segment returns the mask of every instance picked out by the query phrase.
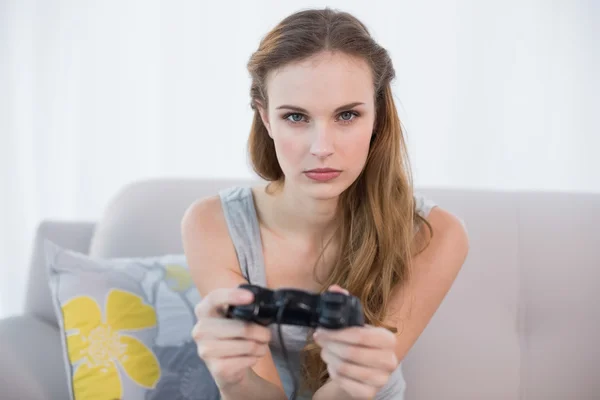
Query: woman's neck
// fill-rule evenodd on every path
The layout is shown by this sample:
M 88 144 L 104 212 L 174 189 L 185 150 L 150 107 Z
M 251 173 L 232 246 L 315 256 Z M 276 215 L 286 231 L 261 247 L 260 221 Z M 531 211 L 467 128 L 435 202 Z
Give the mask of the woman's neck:
M 267 195 L 269 212 L 265 222 L 268 229 L 281 236 L 296 236 L 312 241 L 321 242 L 329 240 L 335 230 L 335 221 L 338 199 L 336 198 L 322 200 L 311 198 L 295 190 L 292 186 L 277 185 L 271 194 Z

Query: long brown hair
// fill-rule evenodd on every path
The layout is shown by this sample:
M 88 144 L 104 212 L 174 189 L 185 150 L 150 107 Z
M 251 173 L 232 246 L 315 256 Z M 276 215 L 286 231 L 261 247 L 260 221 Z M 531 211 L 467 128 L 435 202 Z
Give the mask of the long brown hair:
M 374 41 L 365 25 L 350 14 L 325 8 L 321 10 L 303 10 L 286 17 L 263 38 L 256 52 L 252 54 L 247 66 L 251 76 L 251 106 L 255 111 L 248 144 L 251 162 L 256 173 L 267 181 L 282 183 L 285 178 L 276 157 L 275 147 L 261 119 L 258 107 L 266 108 L 268 103 L 266 81 L 268 73 L 293 62 L 302 60 L 324 51 L 339 52 L 364 59 L 370 66 L 374 82 L 376 114 L 373 137 L 365 166 L 359 177 L 339 198 L 337 225 L 335 242 L 339 244 L 334 263 L 322 285 L 322 291 L 334 284 L 338 284 L 360 299 L 363 306 L 366 323 L 382 327 L 389 310 L 389 302 L 393 289 L 408 279 L 415 242 L 416 229 L 424 222 L 431 229 L 428 223 L 416 213 L 409 162 L 401 125 L 393 98 L 390 83 L 396 75 L 388 52 Z M 320 357 L 320 348 L 309 339 L 303 353 L 303 384 L 314 391 L 329 379 L 326 366 Z M 385 327 L 397 332 L 397 325 Z

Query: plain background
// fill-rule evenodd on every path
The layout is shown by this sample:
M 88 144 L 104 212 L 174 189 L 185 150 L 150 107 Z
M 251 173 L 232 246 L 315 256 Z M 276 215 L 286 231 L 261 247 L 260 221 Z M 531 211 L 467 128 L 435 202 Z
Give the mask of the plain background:
M 409 147 L 416 185 L 487 190 L 514 190 L 600 192 L 600 140 L 597 119 L 600 107 L 600 2 L 592 0 L 414 1 L 225 1 L 221 2 L 137 0 L 102 1 L 82 0 L 0 0 L 0 317 L 20 312 L 34 229 L 42 219 L 96 220 L 109 199 L 125 184 L 140 179 L 156 177 L 253 177 L 246 155 L 246 141 L 252 116 L 249 104 L 249 78 L 244 66 L 262 36 L 284 17 L 298 9 L 327 6 L 351 12 L 367 24 L 376 40 L 390 51 L 397 75 L 393 88 Z

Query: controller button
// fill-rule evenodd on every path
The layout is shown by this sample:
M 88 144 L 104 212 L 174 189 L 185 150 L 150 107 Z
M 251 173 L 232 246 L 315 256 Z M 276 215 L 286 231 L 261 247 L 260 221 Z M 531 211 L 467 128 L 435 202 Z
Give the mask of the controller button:
M 321 314 L 321 315 L 323 318 L 334 319 L 342 318 L 343 314 L 341 311 L 337 310 L 324 309 Z
M 331 304 L 344 304 L 346 301 L 347 296 L 346 295 L 342 293 L 329 292 L 324 294 L 323 298 L 326 303 Z

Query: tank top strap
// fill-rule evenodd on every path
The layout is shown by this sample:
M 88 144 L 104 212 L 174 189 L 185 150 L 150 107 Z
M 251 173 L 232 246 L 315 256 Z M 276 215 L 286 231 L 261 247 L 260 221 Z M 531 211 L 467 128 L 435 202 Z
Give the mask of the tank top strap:
M 414 192 L 413 196 L 415 203 L 416 212 L 423 218 L 427 218 L 432 209 L 438 205 L 430 198 L 426 196 L 419 192 Z
M 260 234 L 260 229 L 251 187 L 239 187 L 237 186 L 219 191 L 219 195 L 221 202 L 223 211 L 230 235 L 232 241 L 235 249 L 242 273 L 249 283 L 262 286 L 266 286 L 266 278 L 262 245 Z

